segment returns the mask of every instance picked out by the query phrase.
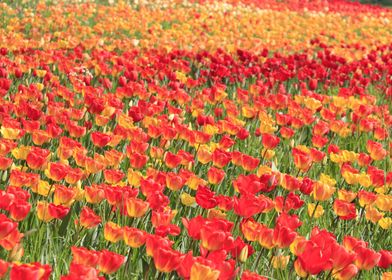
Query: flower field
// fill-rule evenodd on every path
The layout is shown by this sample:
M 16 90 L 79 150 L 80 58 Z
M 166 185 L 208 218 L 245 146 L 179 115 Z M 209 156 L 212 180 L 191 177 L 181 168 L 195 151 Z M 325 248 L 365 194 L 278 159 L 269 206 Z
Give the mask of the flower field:
M 286 0 L 212 0 L 106 1 L 85 2 L 5 1 L 0 7 L 0 279 L 23 280 L 59 279 L 63 280 L 124 279 L 256 280 L 267 279 L 392 279 L 392 10 L 345 0 Z

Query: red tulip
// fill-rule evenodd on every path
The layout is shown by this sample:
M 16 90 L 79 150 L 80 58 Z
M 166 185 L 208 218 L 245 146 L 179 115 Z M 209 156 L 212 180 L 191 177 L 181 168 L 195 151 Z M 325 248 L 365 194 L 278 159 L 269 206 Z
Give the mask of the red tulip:
M 137 169 L 141 169 L 144 167 L 148 160 L 148 157 L 145 155 L 136 152 L 132 154 L 129 159 L 130 160 L 130 164 L 133 168 Z
M 357 255 L 355 261 L 355 265 L 361 270 L 370 270 L 375 266 L 376 266 L 381 258 L 381 254 L 374 251 L 375 250 L 369 249 L 361 246 L 357 246 L 354 250 Z
M 174 169 L 175 168 L 181 163 L 182 159 L 180 156 L 170 153 L 172 152 L 167 152 L 164 157 L 164 159 L 166 166 L 170 168 L 170 169 Z
M 286 213 L 281 213 L 278 217 L 276 221 L 276 224 L 287 227 L 292 230 L 294 231 L 299 227 L 303 224 L 302 223 L 297 215 L 294 214 L 290 215 Z
M 236 214 L 245 218 L 248 218 L 254 215 L 258 214 L 262 212 L 266 209 L 268 205 L 266 201 L 257 197 L 254 195 L 248 194 L 244 194 L 246 195 L 241 195 L 240 198 L 236 197 L 234 197 L 234 211 Z
M 89 250 L 83 247 L 78 247 L 72 246 L 71 249 L 73 258 L 72 262 L 76 264 L 84 265 L 85 266 L 96 267 L 98 263 L 99 258 L 99 254 L 98 252 L 93 250 Z
M 297 168 L 301 171 L 303 172 L 307 172 L 309 169 L 311 165 L 312 161 L 312 159 L 310 155 L 296 148 L 293 148 L 292 150 L 292 154 L 294 159 L 294 163 Z
M 228 164 L 231 161 L 232 157 L 230 153 L 220 149 L 216 149 L 212 154 L 212 159 L 214 166 L 219 167 L 217 168 L 222 168 Z
M 262 135 L 262 142 L 263 146 L 267 149 L 275 149 L 275 147 L 279 144 L 280 140 L 280 138 L 274 135 L 265 133 L 267 134 L 265 134 Z
M 206 209 L 210 209 L 215 207 L 218 203 L 218 202 L 215 196 L 215 193 L 211 191 L 208 187 L 203 186 L 199 186 L 195 197 L 197 204 L 201 206 L 202 208 Z
M 95 214 L 95 212 L 90 208 L 86 206 L 82 208 L 80 215 L 80 225 L 86 228 L 93 228 L 97 226 L 101 223 L 101 217 Z
M 66 165 L 61 163 L 56 163 L 52 162 L 49 164 L 48 173 L 48 177 L 53 180 L 58 182 L 59 181 L 63 180 L 66 176 L 68 171 L 69 166 Z
M 215 251 L 223 249 L 228 250 L 232 248 L 234 244 L 234 239 L 230 232 L 226 231 L 224 228 L 220 229 L 213 223 L 207 224 L 202 227 L 200 231 L 201 246 L 205 249 L 211 251 Z
M 351 253 L 346 249 L 342 246 L 336 243 L 335 242 L 332 248 L 331 257 L 333 263 L 333 267 L 335 271 L 341 270 L 354 262 L 356 255 L 353 253 Z
M 392 264 L 392 251 L 382 250 L 379 251 L 381 257 L 377 265 L 377 266 L 382 268 L 384 269 L 388 269 Z
M 298 256 L 299 261 L 304 270 L 308 273 L 313 275 L 317 275 L 322 271 L 324 271 L 332 269 L 333 262 L 331 258 L 331 250 L 326 250 L 316 244 L 312 241 L 308 241 L 306 245 L 305 249 L 302 254 Z
M 153 257 L 155 266 L 157 270 L 163 272 L 168 273 L 172 271 L 177 269 L 180 264 L 180 258 L 181 254 L 178 252 L 168 247 L 167 248 L 163 247 L 158 247 L 154 252 Z
M 109 135 L 104 133 L 98 132 L 94 132 L 92 133 L 91 134 L 91 139 L 94 145 L 101 148 L 105 146 L 112 140 L 112 136 Z
M 64 276 L 61 277 L 60 280 L 78 280 L 82 279 L 101 280 L 106 279 L 102 276 L 98 276 L 99 272 L 95 268 L 90 266 L 86 266 L 72 262 L 70 265 L 70 270 L 68 275 Z
M 123 264 L 125 259 L 125 257 L 119 254 L 114 253 L 107 250 L 103 250 L 99 252 L 99 254 L 98 269 L 103 273 L 108 274 L 112 274 L 116 272 Z
M 297 235 L 297 233 L 289 228 L 285 226 L 282 226 L 278 223 L 274 230 L 273 235 L 273 242 L 277 247 L 282 248 L 287 248 L 294 240 Z
M 0 240 L 6 237 L 14 231 L 17 227 L 17 223 L 12 221 L 3 214 L 0 214 Z
M 39 263 L 33 263 L 31 264 L 19 264 L 21 265 L 13 264 L 13 265 L 11 269 L 10 276 L 10 280 L 30 279 L 33 280 L 45 280 L 49 279 L 51 272 L 51 267 L 48 265 L 43 265 Z
M 55 205 L 52 203 L 51 202 L 48 206 L 48 214 L 54 218 L 59 219 L 63 219 L 69 212 L 70 209 L 71 208 L 60 205 Z
M 1 279 L 5 276 L 8 271 L 8 269 L 10 265 L 9 263 L 3 260 L 0 260 L 0 279 Z
M 31 206 L 29 203 L 24 200 L 20 199 L 16 199 L 10 206 L 9 209 L 10 216 L 13 220 L 18 221 L 22 221 L 28 214 L 30 212 Z
M 0 170 L 4 170 L 8 169 L 11 165 L 13 161 L 12 159 L 1 156 L 0 157 Z
M 167 238 L 152 234 L 146 234 L 146 252 L 147 256 L 153 257 L 155 253 L 155 251 L 159 249 L 160 248 L 169 248 L 173 245 L 173 241 L 172 241 Z
M 26 161 L 28 165 L 30 168 L 35 170 L 45 168 L 46 164 L 47 164 L 50 151 L 48 150 L 37 148 L 33 148 L 27 155 Z
M 268 278 L 262 276 L 257 274 L 258 273 L 254 273 L 246 270 L 247 271 L 244 271 L 241 277 L 241 280 L 268 280 Z

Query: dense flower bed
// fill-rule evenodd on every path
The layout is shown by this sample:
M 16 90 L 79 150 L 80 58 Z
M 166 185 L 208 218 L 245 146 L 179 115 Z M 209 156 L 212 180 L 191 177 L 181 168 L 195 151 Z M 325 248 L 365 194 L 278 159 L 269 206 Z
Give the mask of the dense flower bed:
M 244 1 L 171 1 L 104 4 L 100 3 L 47 5 L 41 4 L 1 5 L 0 56 L 0 278 L 21 279 L 244 279 L 391 279 L 392 245 L 392 144 L 391 140 L 392 78 L 391 12 L 384 8 L 343 1 Z

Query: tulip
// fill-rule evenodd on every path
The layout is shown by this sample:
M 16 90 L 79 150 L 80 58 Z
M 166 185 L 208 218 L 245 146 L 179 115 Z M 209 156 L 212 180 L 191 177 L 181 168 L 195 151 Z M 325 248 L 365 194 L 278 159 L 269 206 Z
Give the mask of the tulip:
M 262 135 L 262 143 L 265 148 L 268 149 L 272 150 L 276 148 L 280 141 L 279 137 L 278 137 L 274 135 L 265 133 L 265 134 Z
M 0 240 L 6 237 L 10 234 L 16 229 L 17 229 L 17 223 L 7 218 L 4 214 L 0 214 Z
M 17 221 L 21 221 L 25 219 L 29 212 L 30 212 L 31 206 L 29 203 L 24 200 L 20 199 L 16 199 L 10 206 L 9 209 L 10 216 L 13 220 Z
M 316 182 L 313 186 L 313 191 L 312 193 L 315 200 L 320 201 L 324 201 L 329 200 L 332 196 L 336 189 L 335 187 L 330 186 L 330 185 L 319 182 Z
M 201 246 L 206 249 L 210 251 L 215 251 L 223 249 L 231 249 L 234 245 L 234 239 L 231 234 L 231 233 L 223 229 L 216 228 L 214 224 L 207 224 L 201 228 L 200 232 Z
M 119 241 L 123 239 L 123 228 L 120 226 L 112 222 L 109 222 L 105 224 L 104 231 L 104 235 L 105 239 L 113 243 L 117 243 Z
M 80 215 L 80 225 L 86 228 L 93 228 L 97 226 L 101 223 L 102 220 L 100 216 L 96 215 L 94 211 L 90 208 L 86 206 L 82 208 Z
M 273 234 L 273 241 L 274 245 L 280 248 L 284 248 L 289 247 L 291 243 L 292 243 L 297 235 L 297 233 L 289 228 L 285 226 L 278 224 L 275 228 Z
M 91 139 L 94 145 L 101 148 L 105 146 L 110 142 L 112 138 L 110 135 L 103 133 L 98 132 L 94 132 L 92 133 L 91 134 Z
M 143 231 L 136 228 L 130 227 L 124 227 L 123 230 L 123 238 L 125 243 L 129 246 L 133 248 L 138 248 L 142 246 L 145 243 L 146 239 L 146 233 Z
M 30 264 L 22 264 L 18 265 L 16 264 L 12 265 L 10 275 L 10 279 L 14 280 L 21 279 L 32 279 L 45 280 L 49 279 L 51 272 L 52 271 L 50 266 L 48 265 L 43 265 L 39 263 L 34 263 Z
M 125 202 L 127 212 L 128 216 L 135 218 L 138 218 L 144 216 L 147 211 L 149 207 L 149 203 L 137 198 L 131 197 L 129 197 Z
M 356 209 L 354 204 L 350 203 L 337 199 L 334 202 L 333 207 L 334 211 L 341 219 L 346 220 L 351 220 L 356 218 Z
M 377 265 L 382 255 L 378 253 L 371 249 L 366 248 L 361 246 L 357 246 L 354 251 L 357 255 L 355 261 L 355 265 L 361 270 L 370 270 L 375 266 Z
M 103 250 L 99 252 L 98 268 L 102 273 L 109 274 L 109 275 L 114 273 L 123 265 L 125 258 L 124 256 L 105 250 Z
M 7 262 L 3 260 L 0 260 L 0 279 L 1 279 L 5 276 L 8 271 L 10 264 Z
M 83 247 L 78 247 L 72 246 L 71 249 L 73 258 L 72 262 L 76 264 L 78 264 L 86 266 L 95 267 L 98 263 L 99 257 L 99 253 L 93 250 L 89 250 Z
M 336 279 L 341 280 L 348 280 L 352 279 L 356 276 L 358 272 L 358 269 L 354 264 L 350 264 L 344 268 L 333 273 L 333 277 Z
M 211 191 L 208 187 L 200 186 L 199 186 L 197 190 L 195 198 L 198 205 L 205 209 L 210 209 L 215 207 L 218 203 L 218 202 L 215 196 L 215 193 Z
M 207 174 L 209 183 L 215 185 L 220 184 L 223 180 L 225 176 L 225 172 L 221 169 L 215 168 L 216 167 L 211 167 L 208 172 Z
M 371 158 L 376 161 L 381 160 L 387 155 L 387 151 L 382 147 L 382 144 L 371 140 L 368 140 L 366 147 L 368 152 L 369 152 Z
M 194 262 L 191 268 L 190 276 L 190 280 L 216 280 L 219 278 L 220 272 L 219 270 L 212 269 L 210 266 L 204 265 L 198 262 Z
M 180 253 L 170 248 L 160 247 L 162 248 L 157 248 L 154 252 L 153 257 L 155 266 L 158 271 L 167 273 L 177 269 L 180 263 Z
M 333 262 L 331 258 L 331 251 L 325 250 L 312 241 L 308 241 L 308 242 L 302 254 L 298 258 L 299 262 L 301 263 L 301 267 L 308 273 L 312 275 L 316 275 L 323 271 L 332 269 Z
M 379 251 L 381 257 L 377 265 L 379 267 L 384 269 L 388 269 L 392 264 L 392 251 L 382 250 Z

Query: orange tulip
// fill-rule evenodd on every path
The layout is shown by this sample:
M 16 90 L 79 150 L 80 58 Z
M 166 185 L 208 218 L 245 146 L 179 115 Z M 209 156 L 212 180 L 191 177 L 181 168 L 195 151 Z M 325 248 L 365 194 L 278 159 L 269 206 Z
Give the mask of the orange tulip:
M 105 239 L 113 243 L 117 243 L 119 241 L 123 239 L 123 231 L 122 227 L 112 222 L 109 222 L 105 224 L 104 231 L 104 235 Z
M 190 280 L 215 280 L 219 279 L 220 271 L 218 270 L 213 269 L 210 267 L 206 265 L 204 265 L 198 262 L 194 262 L 191 268 L 190 276 Z
M 208 180 L 210 184 L 216 185 L 222 182 L 225 176 L 225 172 L 221 169 L 215 168 L 216 167 L 212 167 L 208 170 L 207 177 L 208 175 Z
M 98 264 L 99 256 L 98 252 L 97 252 L 93 250 L 89 250 L 83 247 L 78 247 L 72 246 L 71 248 L 73 259 L 73 263 L 94 267 Z
M 146 233 L 143 231 L 139 229 L 131 227 L 124 227 L 123 230 L 123 237 L 125 244 L 133 248 L 138 248 L 142 246 L 145 243 L 146 239 Z
M 147 211 L 149 207 L 149 203 L 137 198 L 131 197 L 129 197 L 126 201 L 125 203 L 128 216 L 136 218 L 142 217 Z
M 369 152 L 371 158 L 376 161 L 381 160 L 387 155 L 387 151 L 383 148 L 381 143 L 376 142 L 369 140 L 368 141 L 366 147 L 368 152 Z

